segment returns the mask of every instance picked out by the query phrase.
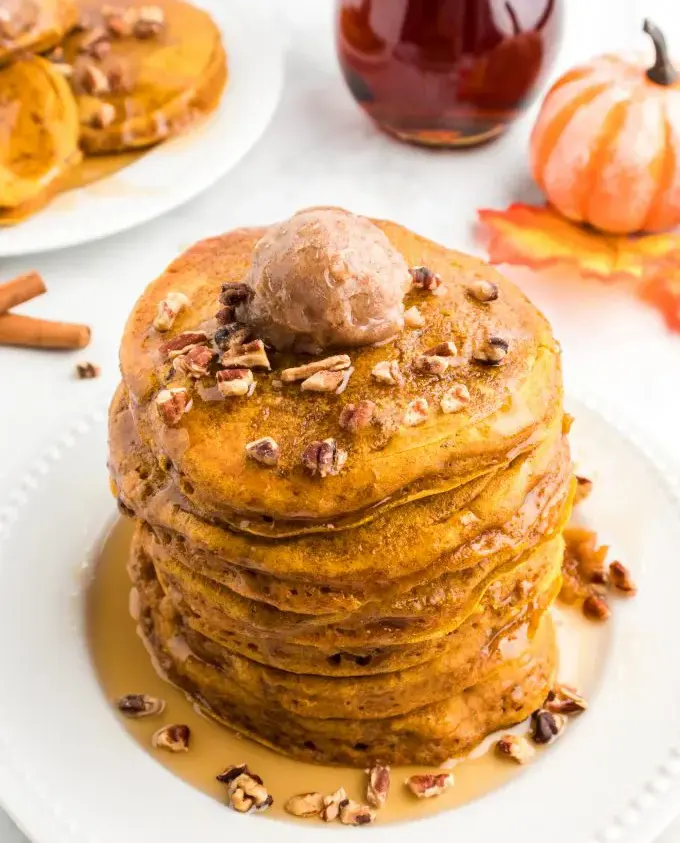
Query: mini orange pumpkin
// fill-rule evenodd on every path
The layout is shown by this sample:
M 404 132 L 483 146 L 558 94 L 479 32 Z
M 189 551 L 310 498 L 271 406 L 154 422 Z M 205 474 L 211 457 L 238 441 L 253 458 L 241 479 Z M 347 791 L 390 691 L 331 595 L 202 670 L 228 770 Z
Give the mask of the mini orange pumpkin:
M 646 70 L 642 62 L 616 55 L 604 55 L 567 72 L 552 86 L 543 103 L 531 137 L 531 166 L 534 177 L 554 207 L 568 219 L 589 224 L 601 230 L 618 234 L 667 229 L 680 223 L 680 81 L 669 60 L 664 37 L 660 30 L 647 19 L 643 28 L 653 41 L 656 53 L 655 64 Z

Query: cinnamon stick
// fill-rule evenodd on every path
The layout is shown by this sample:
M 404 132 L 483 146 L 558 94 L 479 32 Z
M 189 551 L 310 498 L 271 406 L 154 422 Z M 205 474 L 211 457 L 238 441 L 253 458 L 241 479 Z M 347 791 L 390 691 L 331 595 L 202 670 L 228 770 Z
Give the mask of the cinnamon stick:
M 78 349 L 86 347 L 90 341 L 91 332 L 89 326 L 76 324 L 45 320 L 16 314 L 6 313 L 0 316 L 0 345 L 10 345 L 24 347 L 59 349 Z
M 36 297 L 46 292 L 46 287 L 42 278 L 37 272 L 32 271 L 21 275 L 7 282 L 0 285 L 0 314 L 4 314 L 12 308 L 18 305 Z

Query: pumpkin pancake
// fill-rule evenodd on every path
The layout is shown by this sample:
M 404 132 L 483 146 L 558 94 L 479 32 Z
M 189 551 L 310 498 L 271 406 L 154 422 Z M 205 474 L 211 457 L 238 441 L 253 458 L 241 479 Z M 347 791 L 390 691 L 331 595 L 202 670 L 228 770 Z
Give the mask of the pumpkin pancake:
M 113 490 L 124 513 L 136 519 L 129 569 L 140 631 L 161 671 L 218 721 L 294 757 L 330 764 L 436 763 L 469 751 L 491 731 L 518 722 L 542 704 L 553 679 L 557 656 L 548 610 L 561 585 L 562 531 L 571 511 L 574 483 L 563 409 L 560 354 L 547 322 L 516 288 L 484 263 L 439 246 L 393 223 L 355 217 L 342 209 L 316 208 L 264 229 L 242 229 L 195 245 L 145 290 L 129 319 L 120 351 L 122 380 L 109 413 L 109 462 Z
M 116 20 L 124 29 L 107 30 L 107 19 L 102 17 L 101 3 L 88 1 L 82 5 L 90 25 L 87 30 L 71 34 L 64 42 L 64 60 L 74 67 L 72 78 L 80 112 L 82 126 L 81 147 L 89 154 L 117 152 L 151 146 L 176 134 L 213 109 L 219 100 L 226 81 L 226 58 L 219 30 L 207 12 L 180 0 L 161 0 L 152 7 L 142 0 L 128 0 L 117 7 Z M 127 23 L 136 13 L 147 14 L 150 8 L 162 10 L 162 21 L 142 28 Z M 87 44 L 99 30 L 104 37 L 108 33 L 106 50 L 87 49 Z
M 0 225 L 11 224 L 26 215 L 28 208 L 37 209 L 48 202 L 80 158 L 78 143 L 79 130 L 77 109 L 67 82 L 51 63 L 40 57 L 26 57 L 0 70 L 0 184 Z
M 39 53 L 50 49 L 60 43 L 65 35 L 76 23 L 78 19 L 76 6 L 74 0 L 3 0 L 0 10 L 0 66 L 8 63 L 19 53 Z

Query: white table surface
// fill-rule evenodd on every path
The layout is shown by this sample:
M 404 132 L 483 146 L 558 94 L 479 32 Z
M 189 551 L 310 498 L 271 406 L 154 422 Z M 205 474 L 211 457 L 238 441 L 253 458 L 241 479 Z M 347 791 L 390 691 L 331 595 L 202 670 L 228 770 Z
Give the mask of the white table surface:
M 139 229 L 101 242 L 56 253 L 0 262 L 0 281 L 32 268 L 44 274 L 50 293 L 20 308 L 27 314 L 87 323 L 93 327 L 93 344 L 83 353 L 52 353 L 0 348 L 2 395 L 0 415 L 0 502 L 33 454 L 82 409 L 112 393 L 117 379 L 117 347 L 126 316 L 143 287 L 180 251 L 197 239 L 238 226 L 275 221 L 302 207 L 320 204 L 340 205 L 365 214 L 396 219 L 423 234 L 454 247 L 479 252 L 473 237 L 476 207 L 504 207 L 513 200 L 534 198 L 527 169 L 527 139 L 533 112 L 497 143 L 470 152 L 440 153 L 403 146 L 377 132 L 355 106 L 343 84 L 334 57 L 331 0 L 267 0 L 288 47 L 284 96 L 268 132 L 235 170 L 195 201 Z M 567 389 L 598 396 L 602 405 L 644 430 L 680 467 L 680 389 L 680 336 L 669 335 L 660 317 L 625 291 L 514 270 L 514 275 L 551 320 L 563 346 Z M 559 69 L 604 49 L 644 45 L 638 33 L 643 4 L 613 0 L 567 0 L 566 38 L 559 59 Z M 680 56 L 680 11 L 675 0 L 647 0 L 643 10 L 665 27 Z M 75 361 L 88 359 L 102 366 L 100 380 L 79 382 L 73 376 Z M 25 843 L 25 838 L 0 810 L 0 840 L 4 843 Z M 660 839 L 659 843 L 680 843 L 680 822 Z

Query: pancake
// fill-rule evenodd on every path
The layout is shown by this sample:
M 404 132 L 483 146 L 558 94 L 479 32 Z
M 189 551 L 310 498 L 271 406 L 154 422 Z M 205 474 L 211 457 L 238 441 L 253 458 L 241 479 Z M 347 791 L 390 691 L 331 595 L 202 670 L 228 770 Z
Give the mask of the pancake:
M 78 19 L 76 6 L 74 0 L 4 0 L 0 10 L 0 66 L 8 63 L 19 54 L 44 52 L 59 44 L 68 30 L 75 26 Z
M 160 670 L 216 720 L 281 752 L 318 763 L 364 766 L 371 762 L 432 765 L 469 751 L 490 732 L 520 721 L 543 703 L 554 677 L 557 654 L 548 610 L 561 586 L 562 533 L 572 507 L 574 483 L 563 405 L 560 354 L 547 322 L 519 290 L 482 262 L 446 249 L 393 223 L 358 219 L 341 209 L 310 209 L 268 229 L 242 229 L 196 244 L 144 291 L 127 322 L 120 353 L 122 381 L 109 412 L 109 465 L 113 489 L 123 513 L 136 521 L 129 566 L 139 630 Z
M 109 50 L 100 57 L 80 54 L 83 43 L 98 26 L 105 27 L 101 3 L 88 1 L 82 5 L 90 24 L 88 31 L 73 33 L 63 43 L 65 61 L 74 67 L 73 80 L 82 122 L 81 146 L 87 154 L 111 153 L 152 146 L 183 130 L 213 109 L 219 100 L 226 81 L 226 58 L 219 30 L 207 12 L 180 0 L 163 0 L 155 5 L 163 10 L 165 21 L 161 31 L 154 37 L 142 38 L 129 34 L 111 38 Z M 81 71 L 92 63 L 109 79 L 122 68 L 129 83 L 93 96 L 79 86 Z M 91 119 L 100 111 L 102 104 L 113 107 L 116 115 L 104 125 Z M 143 0 L 127 0 L 119 7 L 123 10 L 149 8 Z
M 3 93 L 0 102 L 0 225 L 9 225 L 26 215 L 27 207 L 35 209 L 44 205 L 58 190 L 62 182 L 80 159 L 78 145 L 79 127 L 77 110 L 68 83 L 51 63 L 40 57 L 26 57 L 0 70 L 0 87 Z
M 127 324 L 121 347 L 121 368 L 137 430 L 156 456 L 171 461 L 171 475 L 188 502 L 211 518 L 250 531 L 250 521 L 264 515 L 275 520 L 328 525 L 343 516 L 456 488 L 536 446 L 553 420 L 562 415 L 560 359 L 547 323 L 516 287 L 480 261 L 445 249 L 392 223 L 374 221 L 410 265 L 425 264 L 445 280 L 435 295 L 415 290 L 406 297 L 405 306 L 418 305 L 426 322 L 424 329 L 403 331 L 389 347 L 363 347 L 351 351 L 353 372 L 343 396 L 303 392 L 297 384 L 277 388 L 281 370 L 300 361 L 285 354 L 272 354 L 272 373 L 258 375 L 256 392 L 246 401 L 204 401 L 198 395 L 180 430 L 163 426 L 153 400 L 170 378 L 162 344 L 178 332 L 193 330 L 214 318 L 222 282 L 239 282 L 248 266 L 249 255 L 263 230 L 241 230 L 197 244 L 180 258 L 142 294 Z M 331 437 L 349 454 L 341 476 L 329 476 L 321 483 L 304 471 L 300 457 L 306 445 Z M 398 423 L 411 401 L 423 398 L 435 409 L 453 380 L 466 384 L 472 398 L 464 411 L 450 414 L 432 412 L 427 421 L 416 428 Z M 444 341 L 454 341 L 461 357 L 450 378 L 423 376 L 413 372 L 414 362 L 422 352 Z M 367 399 L 377 402 L 381 423 L 352 437 L 338 423 L 342 406 Z M 169 291 L 185 293 L 193 305 L 180 315 L 169 335 L 150 331 L 159 302 Z M 502 367 L 482 366 L 470 359 L 486 335 L 508 336 L 513 348 Z M 266 472 L 246 456 L 245 444 L 264 436 L 273 436 L 282 453 L 276 470 Z M 377 363 L 398 358 L 406 381 L 398 391 L 377 383 L 370 374 Z M 468 295 L 469 284 L 478 276 L 498 285 L 501 292 L 493 308 L 483 307 Z

